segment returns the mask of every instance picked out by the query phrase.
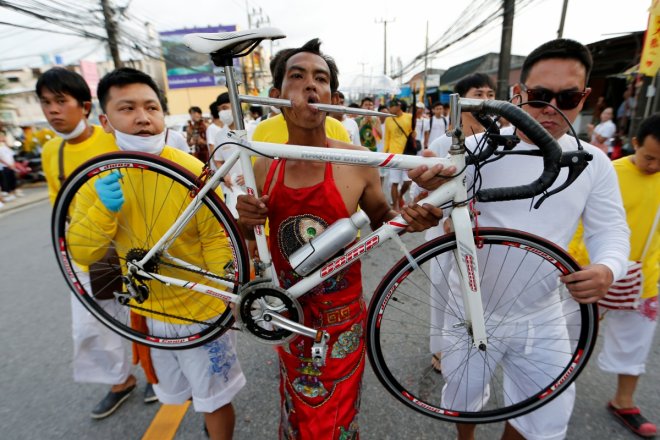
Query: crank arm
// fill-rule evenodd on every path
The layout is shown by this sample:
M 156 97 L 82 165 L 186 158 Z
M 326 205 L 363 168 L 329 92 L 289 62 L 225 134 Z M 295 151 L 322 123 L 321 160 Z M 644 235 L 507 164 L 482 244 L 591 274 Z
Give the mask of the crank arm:
M 312 329 L 296 322 L 288 319 L 276 313 L 267 312 L 263 314 L 263 319 L 280 328 L 290 331 L 294 333 L 314 339 L 314 343 L 312 347 L 312 356 L 314 364 L 321 366 L 325 365 L 325 359 L 327 352 L 327 342 L 331 336 L 327 332 L 319 330 Z

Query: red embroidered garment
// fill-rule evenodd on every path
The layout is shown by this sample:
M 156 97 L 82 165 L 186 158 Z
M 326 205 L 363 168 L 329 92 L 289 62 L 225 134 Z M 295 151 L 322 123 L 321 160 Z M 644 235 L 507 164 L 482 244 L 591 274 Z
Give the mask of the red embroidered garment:
M 304 313 L 305 324 L 314 328 L 329 331 L 330 337 L 325 367 L 316 367 L 310 358 L 312 341 L 308 338 L 298 337 L 286 346 L 278 348 L 281 372 L 280 383 L 281 407 L 280 438 L 289 439 L 339 440 L 358 439 L 358 419 L 360 390 L 365 361 L 364 332 L 366 321 L 366 310 L 362 297 L 360 262 L 340 272 L 300 298 Z M 333 179 L 332 164 L 326 164 L 324 180 L 319 184 L 305 188 L 289 188 L 284 185 L 286 160 L 274 160 L 265 181 L 263 194 L 268 194 L 275 172 L 279 169 L 278 177 L 270 191 L 269 218 L 271 235 L 270 250 L 282 286 L 286 288 L 296 283 L 301 278 L 291 270 L 287 257 L 335 221 L 350 216 Z

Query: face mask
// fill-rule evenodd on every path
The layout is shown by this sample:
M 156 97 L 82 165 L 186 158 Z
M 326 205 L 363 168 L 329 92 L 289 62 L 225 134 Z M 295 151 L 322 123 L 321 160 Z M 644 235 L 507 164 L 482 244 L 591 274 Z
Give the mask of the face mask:
M 114 128 L 108 120 L 108 124 L 113 128 L 116 142 L 117 146 L 124 151 L 134 151 L 155 154 L 160 154 L 165 145 L 165 130 L 158 134 L 150 136 L 140 136 L 124 133 Z
M 72 132 L 68 133 L 61 133 L 53 129 L 56 135 L 60 137 L 65 140 L 69 140 L 74 139 L 81 135 L 87 127 L 86 119 L 82 118 Z
M 231 110 L 221 110 L 219 113 L 219 118 L 224 125 L 228 126 L 232 124 L 233 122 L 233 115 Z
M 281 109 L 277 107 L 273 106 L 270 106 L 270 111 L 276 114 L 280 114 L 281 113 Z

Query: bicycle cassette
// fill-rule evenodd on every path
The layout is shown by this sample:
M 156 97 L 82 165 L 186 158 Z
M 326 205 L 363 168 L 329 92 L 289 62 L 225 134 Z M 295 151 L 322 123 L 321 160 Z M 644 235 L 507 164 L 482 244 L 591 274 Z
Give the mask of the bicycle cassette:
M 239 300 L 237 304 L 237 320 L 242 329 L 262 342 L 273 344 L 283 344 L 297 335 L 289 330 L 278 327 L 272 323 L 272 313 L 299 324 L 303 323 L 303 313 L 299 302 L 288 294 L 285 290 L 268 282 L 256 281 L 245 285 L 241 290 Z

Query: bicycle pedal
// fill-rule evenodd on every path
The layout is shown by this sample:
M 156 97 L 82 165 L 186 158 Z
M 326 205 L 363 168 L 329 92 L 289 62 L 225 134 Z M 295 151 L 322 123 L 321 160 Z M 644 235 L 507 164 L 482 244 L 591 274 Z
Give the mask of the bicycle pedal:
M 324 366 L 328 348 L 327 342 L 330 338 L 330 336 L 327 332 L 323 332 L 323 336 L 319 342 L 314 342 L 311 349 L 311 355 L 313 362 L 316 366 Z

